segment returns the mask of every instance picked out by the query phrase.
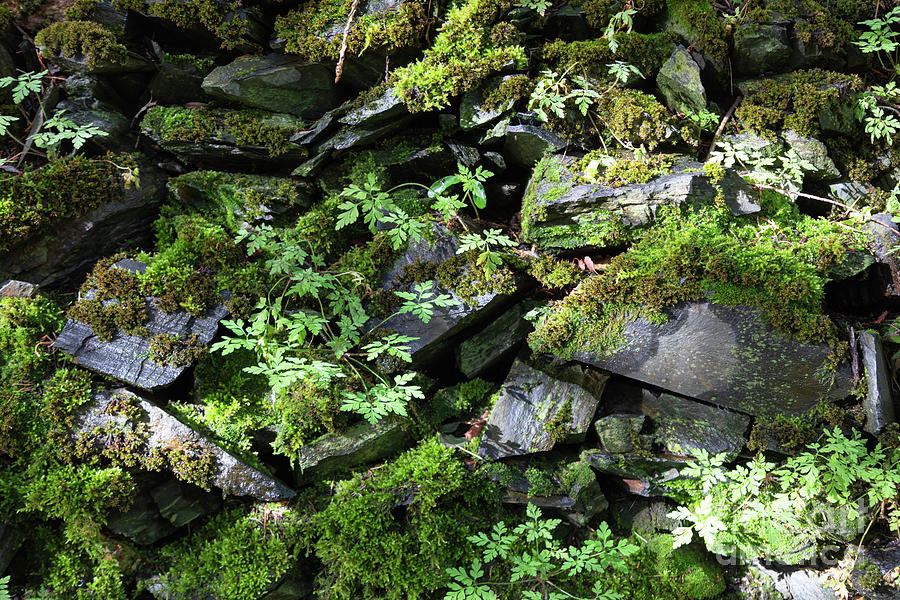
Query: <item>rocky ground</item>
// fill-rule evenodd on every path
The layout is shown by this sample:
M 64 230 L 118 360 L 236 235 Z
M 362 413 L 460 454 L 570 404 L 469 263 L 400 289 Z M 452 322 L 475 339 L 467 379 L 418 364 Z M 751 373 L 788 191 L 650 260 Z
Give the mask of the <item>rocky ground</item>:
M 900 143 L 900 94 L 894 86 L 900 7 L 895 0 L 470 0 L 453 5 L 432 0 L 0 0 L 0 508 L 0 599 L 290 600 L 311 598 L 900 599 L 900 433 L 894 401 L 900 364 Z

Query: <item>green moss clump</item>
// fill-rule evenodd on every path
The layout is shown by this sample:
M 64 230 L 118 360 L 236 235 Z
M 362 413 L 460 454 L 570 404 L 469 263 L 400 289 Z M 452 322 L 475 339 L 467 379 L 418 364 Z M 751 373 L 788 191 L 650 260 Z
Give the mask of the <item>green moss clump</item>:
M 293 461 L 304 444 L 324 433 L 336 433 L 344 429 L 348 423 L 348 413 L 340 410 L 344 389 L 336 385 L 324 386 L 311 381 L 300 381 L 276 395 L 272 402 L 271 411 L 273 423 L 278 432 L 272 446 L 276 453 L 286 456 Z
M 92 20 L 99 0 L 75 0 L 66 10 L 66 18 L 70 21 L 87 21 Z
M 142 129 L 145 133 L 158 135 L 164 142 L 177 143 L 188 143 L 214 139 L 238 145 L 266 147 L 271 157 L 279 156 L 288 152 L 295 146 L 288 140 L 294 133 L 304 128 L 304 123 L 297 118 L 283 119 L 283 115 L 273 115 L 264 111 L 246 109 L 242 110 L 226 110 L 222 109 L 167 107 L 156 106 L 148 110 L 141 124 Z
M 524 472 L 529 484 L 528 493 L 529 497 L 548 497 L 553 495 L 556 491 L 556 486 L 553 481 L 551 476 L 547 471 L 534 467 L 530 467 Z
M 64 368 L 56 371 L 53 376 L 44 386 L 43 398 L 49 418 L 55 422 L 71 426 L 73 422 L 72 412 L 79 407 L 91 401 L 93 388 L 90 374 L 86 371 L 72 368 Z
M 597 29 L 604 29 L 614 15 L 624 10 L 626 4 L 624 0 L 580 0 L 571 4 L 581 8 L 589 25 Z M 637 8 L 640 16 L 649 17 L 656 15 L 664 8 L 665 4 L 664 0 L 647 0 L 638 6 L 629 3 L 629 8 Z
M 716 10 L 711 4 L 694 0 L 665 0 L 668 17 L 674 25 L 674 31 L 686 36 L 692 44 L 697 46 L 706 52 L 712 58 L 722 60 L 726 57 L 727 50 L 726 37 L 726 29 Z
M 450 99 L 472 88 L 492 73 L 498 71 L 511 61 L 521 68 L 526 64 L 525 54 L 514 28 L 504 23 L 495 23 L 498 16 L 508 5 L 505 0 L 470 0 L 465 4 L 450 11 L 435 40 L 422 59 L 395 71 L 396 88 L 399 95 L 413 113 L 444 108 L 450 103 Z
M 317 578 L 317 586 L 322 595 L 337 599 L 363 598 L 404 599 L 418 600 L 427 597 L 447 583 L 445 568 L 460 564 L 472 558 L 466 537 L 482 529 L 483 519 L 489 518 L 498 506 L 498 498 L 480 475 L 467 473 L 462 461 L 434 438 L 429 438 L 382 468 L 358 475 L 336 486 L 334 496 L 326 508 L 312 517 L 317 540 L 311 546 L 324 566 Z
M 652 79 L 672 53 L 675 47 L 675 35 L 670 32 L 647 34 L 633 32 L 616 35 L 616 41 L 620 44 L 615 53 L 610 50 L 608 41 L 603 38 L 570 42 L 558 40 L 545 44 L 542 49 L 543 59 L 561 71 L 574 67 L 579 70 L 584 70 L 596 76 L 608 77 L 608 64 L 616 60 L 625 60 L 639 69 L 644 77 Z
M 235 49 L 246 43 L 244 36 L 248 27 L 247 18 L 239 12 L 244 4 L 239 0 L 194 0 L 187 2 L 176 0 L 166 0 L 150 2 L 143 0 L 113 0 L 113 4 L 116 8 L 133 10 L 170 20 L 180 27 L 187 28 L 202 27 L 218 38 L 223 49 Z
M 158 334 L 152 338 L 149 351 L 149 359 L 158 364 L 179 367 L 190 365 L 201 357 L 206 351 L 206 347 L 199 343 L 197 334 L 184 338 L 169 334 Z
M 486 92 L 483 99 L 483 103 L 485 107 L 493 110 L 499 109 L 511 101 L 514 104 L 519 101 L 530 96 L 534 88 L 534 83 L 532 79 L 524 75 L 515 75 L 504 79 L 495 87 Z
M 607 167 L 597 166 L 592 173 L 587 173 L 591 166 L 598 158 L 606 156 L 606 153 L 599 149 L 590 152 L 573 165 L 574 171 L 581 173 L 577 179 L 591 183 L 599 183 L 607 187 L 619 187 L 639 183 L 645 183 L 657 177 L 671 173 L 671 168 L 675 160 L 670 156 L 662 154 L 655 154 L 639 159 L 624 155 L 616 158 Z
M 807 342 L 826 342 L 838 348 L 838 336 L 834 324 L 823 312 L 824 286 L 828 279 L 828 269 L 850 249 L 864 247 L 862 237 L 826 220 L 800 215 L 793 203 L 776 193 L 763 193 L 763 214 L 779 225 L 778 235 L 760 235 L 755 219 L 731 216 L 726 209 L 715 207 L 666 211 L 661 222 L 645 234 L 630 250 L 613 258 L 602 274 L 590 277 L 558 304 L 529 337 L 533 349 L 568 356 L 587 348 L 603 354 L 616 349 L 622 342 L 621 333 L 625 324 L 639 317 L 660 323 L 666 318 L 661 309 L 681 302 L 708 297 L 719 304 L 759 306 L 774 327 Z
M 19 176 L 5 176 L 0 179 L 0 251 L 7 250 L 22 242 L 48 230 L 54 225 L 64 220 L 77 217 L 120 196 L 122 188 L 122 180 L 114 166 L 103 160 L 93 160 L 76 156 L 56 160 L 36 171 L 27 171 Z
M 553 255 L 545 254 L 532 261 L 529 266 L 529 273 L 545 287 L 553 289 L 559 289 L 575 285 L 584 278 L 585 273 L 578 268 L 574 262 L 557 260 Z
M 0 381 L 9 383 L 26 380 L 36 382 L 47 375 L 52 362 L 49 355 L 43 352 L 36 352 L 36 346 L 44 336 L 52 336 L 59 332 L 64 324 L 63 311 L 56 302 L 45 296 L 40 295 L 33 298 L 0 298 Z
M 672 119 L 665 107 L 651 95 L 636 90 L 613 88 L 598 99 L 596 110 L 602 117 L 603 123 L 610 131 L 605 135 L 601 132 L 611 145 L 615 145 L 615 138 L 631 141 L 636 147 L 643 145 L 649 151 L 653 151 L 665 141 L 669 129 L 672 125 Z
M 79 301 L 68 310 L 68 317 L 89 325 L 97 337 L 106 341 L 112 340 L 118 328 L 130 334 L 140 335 L 146 332 L 145 324 L 148 313 L 148 306 L 139 276 L 125 269 L 114 267 L 114 263 L 121 259 L 122 254 L 100 260 L 82 285 Z
M 673 550 L 673 537 L 669 535 L 661 535 L 650 541 L 650 551 L 655 557 L 656 568 L 659 575 L 672 586 L 680 588 L 683 597 L 695 600 L 703 600 L 717 597 L 725 591 L 726 585 L 724 575 L 721 568 L 709 554 L 691 546 L 684 546 Z
M 296 564 L 298 558 L 297 541 L 304 528 L 304 523 L 296 512 L 282 505 L 273 503 L 254 506 L 249 512 L 237 509 L 226 510 L 209 521 L 200 529 L 185 539 L 167 546 L 161 550 L 162 560 L 170 565 L 159 579 L 169 595 L 179 598 L 200 596 L 233 600 L 255 600 L 261 596 Z
M 832 110 L 838 117 L 849 110 L 848 125 L 853 123 L 852 113 L 849 109 L 852 93 L 860 91 L 863 87 L 862 81 L 858 76 L 831 72 L 813 68 L 746 84 L 746 97 L 735 113 L 745 127 L 764 135 L 773 135 L 774 129 L 792 129 L 802 136 L 814 136 L 819 134 L 819 116 Z M 840 111 L 841 104 L 847 105 L 848 110 Z
M 67 57 L 74 57 L 83 56 L 89 68 L 95 68 L 101 60 L 123 65 L 127 59 L 127 49 L 117 41 L 114 33 L 94 21 L 62 21 L 50 25 L 38 33 L 35 38 L 35 44 L 49 53 Z
M 867 0 L 834 0 L 830 1 L 814 0 L 766 0 L 756 12 L 760 21 L 769 22 L 771 13 L 794 20 L 794 34 L 805 43 L 813 43 L 818 46 L 829 48 L 840 48 L 857 38 L 858 34 L 854 29 L 855 24 L 862 20 L 874 17 L 876 5 Z
M 487 398 L 495 389 L 495 385 L 480 378 L 474 378 L 472 380 L 460 383 L 457 388 L 457 398 L 455 404 L 455 408 L 460 411 L 464 412 L 483 407 Z
M 276 36 L 286 39 L 285 52 L 301 55 L 310 60 L 336 59 L 339 55 L 343 39 L 343 32 L 352 4 L 352 0 L 317 0 L 277 18 L 275 26 Z M 348 35 L 345 56 L 358 56 L 365 50 L 384 48 L 388 50 L 403 48 L 417 48 L 423 46 L 429 26 L 436 20 L 429 14 L 429 3 L 421 1 L 402 2 L 399 7 L 355 18 Z M 340 27 L 340 35 L 323 35 L 327 31 L 332 31 Z

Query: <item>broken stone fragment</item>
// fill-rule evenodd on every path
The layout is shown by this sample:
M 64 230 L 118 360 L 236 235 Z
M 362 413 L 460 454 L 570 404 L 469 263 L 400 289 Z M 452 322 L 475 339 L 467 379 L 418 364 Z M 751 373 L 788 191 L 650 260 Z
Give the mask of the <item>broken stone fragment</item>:
M 880 336 L 872 332 L 864 331 L 858 334 L 857 338 L 861 356 L 861 364 L 867 387 L 863 405 L 866 415 L 865 429 L 869 434 L 878 435 L 891 423 L 895 422 L 895 414 L 888 368 L 885 360 Z
M 302 446 L 299 451 L 295 465 L 299 470 L 298 479 L 315 478 L 344 469 L 355 467 L 383 459 L 406 448 L 412 440 L 408 422 L 384 418 L 374 424 L 362 422 L 341 433 L 328 433 Z
M 734 459 L 746 443 L 750 420 L 748 416 L 666 394 L 662 394 L 657 398 L 646 400 L 644 404 L 644 410 L 654 423 L 654 440 L 673 455 L 692 456 L 696 450 L 702 450 L 712 455 L 725 453 L 728 461 Z
M 829 367 L 828 360 L 831 350 L 827 343 L 811 344 L 802 342 L 773 328 L 757 308 L 745 306 L 727 306 L 705 301 L 680 304 L 667 310 L 667 323 L 656 325 L 639 318 L 626 324 L 623 331 L 624 343 L 616 350 L 602 355 L 587 348 L 574 353 L 575 359 L 622 376 L 630 378 L 685 396 L 755 416 L 783 414 L 796 415 L 807 411 L 823 400 L 842 400 L 850 394 L 853 384 L 847 363 Z
M 598 401 L 608 376 L 573 365 L 558 369 L 554 376 L 530 366 L 520 359 L 516 359 L 504 383 L 486 426 L 478 450 L 478 455 L 494 459 L 522 455 L 550 450 L 558 442 L 577 442 L 582 441 L 592 421 L 598 405 Z
M 460 369 L 465 376 L 470 379 L 487 373 L 522 345 L 533 328 L 532 324 L 523 317 L 535 304 L 527 301 L 515 305 L 489 324 L 481 331 L 462 343 L 458 350 L 458 358 Z
M 149 358 L 152 337 L 161 334 L 167 334 L 186 339 L 196 335 L 198 344 L 205 345 L 211 341 L 217 331 L 219 321 L 229 313 L 223 305 L 211 309 L 201 318 L 195 317 L 182 310 L 168 314 L 156 306 L 156 298 L 148 297 L 148 318 L 145 324 L 147 335 L 134 335 L 118 330 L 110 341 L 103 341 L 96 336 L 89 325 L 69 319 L 54 343 L 54 347 L 71 355 L 76 364 L 99 373 L 110 376 L 146 390 L 153 390 L 171 385 L 190 365 L 159 364 Z M 136 261 L 126 260 L 117 262 L 115 266 L 137 272 L 147 267 Z
M 262 501 L 286 500 L 296 495 L 294 491 L 273 477 L 260 471 L 224 450 L 163 409 L 125 389 L 94 393 L 93 401 L 77 411 L 71 438 L 83 444 L 99 441 L 93 437 L 99 434 L 108 437 L 124 437 L 135 442 L 135 457 L 139 462 L 174 469 L 177 476 L 193 483 L 206 483 L 220 489 L 223 493 L 238 496 L 249 496 Z M 170 516 L 179 512 L 167 502 L 163 502 Z M 191 452 L 177 452 L 190 447 Z

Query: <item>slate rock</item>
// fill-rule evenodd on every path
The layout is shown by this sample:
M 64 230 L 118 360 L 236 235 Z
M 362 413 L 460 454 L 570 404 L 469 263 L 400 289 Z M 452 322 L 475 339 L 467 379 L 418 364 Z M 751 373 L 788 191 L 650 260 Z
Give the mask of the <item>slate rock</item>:
M 894 404 L 891 391 L 890 374 L 885 358 L 880 336 L 875 333 L 864 331 L 857 334 L 857 339 L 867 384 L 867 392 L 863 404 L 866 415 L 866 422 L 865 429 L 869 434 L 878 435 L 890 424 L 895 422 Z
M 528 185 L 522 207 L 522 236 L 525 241 L 547 249 L 568 249 L 622 245 L 620 229 L 629 230 L 644 228 L 653 224 L 660 206 L 711 205 L 719 191 L 698 163 L 684 159 L 675 165 L 672 173 L 654 178 L 650 182 L 613 187 L 590 183 L 579 183 L 574 165 L 577 158 L 550 156 L 536 168 Z M 752 189 L 735 171 L 728 169 L 719 183 L 727 205 L 734 215 L 751 214 L 760 211 Z
M 734 37 L 734 54 L 732 61 L 735 72 L 741 75 L 755 75 L 771 72 L 780 72 L 787 69 L 791 56 L 791 48 L 786 26 L 778 24 L 766 24 L 754 23 L 738 29 Z
M 706 92 L 701 79 L 701 69 L 688 50 L 679 45 L 668 60 L 661 68 L 656 79 L 657 86 L 665 99 L 667 105 L 674 110 L 687 113 L 698 113 L 706 109 L 707 101 Z
M 637 414 L 611 414 L 596 420 L 594 426 L 603 449 L 610 453 L 622 454 L 632 452 L 635 448 L 635 441 L 644 425 L 646 416 Z
M 502 114 L 511 110 L 514 104 L 514 98 L 509 98 L 500 105 L 495 107 L 490 107 L 485 104 L 484 100 L 486 96 L 503 82 L 513 76 L 503 76 L 489 79 L 482 85 L 465 93 L 462 98 L 460 108 L 460 127 L 464 130 L 469 130 L 486 125 L 499 118 Z
M 868 600 L 896 600 L 900 595 L 896 587 L 888 584 L 885 576 L 896 572 L 900 564 L 900 541 L 893 539 L 868 544 L 862 548 L 852 573 L 850 583 L 855 590 Z M 875 584 L 879 575 L 882 581 Z
M 728 461 L 734 459 L 746 443 L 750 420 L 748 416 L 666 394 L 661 394 L 658 398 L 644 402 L 646 415 L 653 420 L 655 441 L 673 455 L 692 456 L 694 450 L 703 450 L 710 454 L 725 453 Z
M 393 88 L 388 88 L 378 96 L 359 106 L 353 108 L 337 119 L 340 124 L 363 127 L 370 127 L 394 121 L 400 117 L 409 115 L 408 109 Z
M 473 336 L 462 343 L 458 349 L 458 361 L 461 372 L 469 379 L 483 375 L 489 372 L 499 363 L 506 359 L 522 345 L 533 328 L 532 324 L 523 317 L 533 307 L 534 303 L 522 302 L 509 309 Z
M 890 272 L 890 277 L 885 283 L 884 293 L 888 296 L 900 296 L 900 260 L 893 251 L 900 242 L 900 236 L 896 232 L 900 227 L 893 219 L 893 215 L 889 213 L 880 213 L 872 216 L 866 224 L 868 231 L 869 247 L 873 252 L 876 262 L 886 265 Z
M 113 511 L 107 518 L 106 526 L 115 533 L 128 538 L 138 544 L 146 545 L 155 543 L 175 533 L 178 529 L 160 514 L 156 504 L 150 496 L 142 493 L 136 493 L 127 511 Z
M 767 322 L 759 309 L 745 306 L 727 306 L 702 301 L 681 304 L 667 310 L 668 323 L 656 326 L 640 319 L 624 325 L 623 336 L 626 342 L 617 350 L 603 356 L 587 350 L 575 352 L 575 360 L 682 395 L 756 416 L 783 414 L 790 415 L 800 414 L 812 408 L 821 400 L 840 400 L 849 395 L 853 385 L 847 364 L 839 365 L 833 373 L 833 384 L 829 386 L 821 382 L 820 375 L 830 351 L 828 345 L 802 343 L 776 330 Z
M 119 62 L 107 59 L 98 59 L 90 66 L 87 56 L 81 55 L 66 56 L 62 55 L 55 55 L 45 47 L 41 47 L 42 57 L 46 60 L 56 65 L 62 70 L 68 73 L 85 74 L 120 75 L 153 72 L 156 68 L 153 63 L 137 53 L 128 51 L 123 61 Z
M 340 433 L 328 433 L 302 446 L 294 464 L 299 468 L 298 479 L 315 478 L 347 468 L 357 467 L 364 464 L 377 461 L 398 453 L 410 445 L 413 440 L 408 423 L 400 420 L 382 419 L 376 423 L 362 422 Z
M 101 152 L 124 152 L 133 151 L 135 144 L 135 137 L 131 132 L 131 125 L 129 119 L 119 112 L 114 110 L 108 110 L 101 107 L 87 108 L 75 102 L 64 101 L 57 104 L 56 111 L 66 110 L 65 116 L 78 126 L 92 126 L 108 134 L 104 136 L 94 136 L 85 144 L 85 148 Z
M 189 102 L 212 101 L 212 96 L 207 95 L 202 86 L 206 73 L 192 65 L 178 65 L 162 62 L 148 85 L 148 90 L 152 97 L 161 105 L 181 105 Z
M 95 393 L 93 401 L 76 411 L 72 436 L 74 440 L 82 434 L 89 435 L 98 428 L 119 430 L 126 433 L 135 430 L 141 423 L 145 424 L 148 436 L 140 451 L 147 455 L 156 450 L 193 445 L 212 457 L 215 472 L 211 479 L 211 484 L 226 494 L 237 496 L 249 496 L 258 500 L 269 502 L 289 499 L 295 496 L 295 492 L 278 480 L 260 471 L 227 452 L 165 410 L 123 388 Z M 110 406 L 120 395 L 136 403 L 140 410 L 140 416 L 134 419 L 124 414 L 118 414 Z M 167 511 L 172 515 L 176 512 L 170 507 Z
M 560 151 L 568 145 L 565 141 L 554 133 L 537 126 L 525 124 L 506 127 L 503 135 L 504 143 L 504 154 L 512 164 L 521 167 L 529 168 L 534 166 L 546 153 Z
M 674 486 L 666 485 L 680 478 L 679 470 L 686 465 L 685 461 L 672 458 L 652 457 L 633 455 L 612 454 L 599 449 L 590 449 L 582 452 L 581 459 L 599 472 L 620 478 L 630 494 L 647 497 L 663 495 L 674 490 Z
M 0 284 L 0 298 L 12 297 L 15 298 L 32 298 L 37 292 L 38 287 L 31 283 L 15 280 L 8 280 Z
M 426 324 L 417 316 L 411 313 L 394 315 L 382 324 L 380 320 L 372 319 L 366 326 L 370 328 L 378 326 L 417 338 L 409 343 L 413 368 L 428 363 L 448 354 L 450 347 L 465 330 L 493 318 L 516 300 L 518 292 L 525 289 L 527 284 L 524 278 L 516 277 L 514 284 L 517 290 L 508 294 L 491 291 L 464 300 L 455 289 L 444 289 L 437 280 L 433 280 L 433 293 L 450 294 L 453 306 L 435 308 L 433 315 Z M 401 286 L 398 282 L 405 267 L 415 262 L 440 263 L 454 259 L 460 241 L 445 227 L 435 226 L 432 239 L 423 238 L 409 243 L 406 250 L 380 278 L 380 289 L 410 291 L 414 289 L 413 282 Z
M 123 189 L 121 197 L 75 218 L 59 223 L 50 235 L 41 235 L 25 241 L 0 255 L 0 280 L 7 278 L 25 280 L 46 288 L 58 288 L 73 290 L 79 285 L 84 275 L 101 258 L 115 253 L 128 244 L 152 242 L 153 236 L 151 225 L 156 219 L 165 196 L 165 178 L 161 171 L 148 163 L 140 162 L 140 188 Z
M 342 99 L 340 90 L 334 85 L 334 69 L 326 63 L 312 63 L 296 57 L 277 54 L 268 54 L 260 56 L 241 57 L 226 65 L 217 67 L 204 78 L 202 85 L 203 90 L 213 97 L 234 102 L 250 107 L 276 112 L 293 114 L 308 119 L 317 118 L 340 103 Z
M 149 310 L 146 324 L 147 336 L 134 335 L 118 330 L 110 341 L 104 341 L 95 336 L 89 325 L 69 319 L 54 343 L 54 347 L 71 355 L 74 363 L 93 371 L 121 380 L 131 385 L 147 390 L 159 389 L 172 384 L 188 367 L 157 363 L 148 358 L 153 335 L 168 334 L 186 339 L 196 334 L 198 343 L 202 345 L 208 345 L 217 332 L 219 321 L 229 313 L 225 306 L 217 306 L 211 309 L 202 317 L 196 317 L 182 310 L 169 314 L 156 306 L 157 300 L 148 296 Z M 120 267 L 135 271 L 143 267 L 116 263 Z
M 234 215 L 238 218 L 252 221 L 260 219 L 269 220 L 292 209 L 295 211 L 310 206 L 317 196 L 311 183 L 301 179 L 252 174 L 232 173 L 220 171 L 192 171 L 168 180 L 167 188 L 172 199 L 180 203 L 199 208 L 216 203 L 230 202 L 239 204 L 233 208 Z M 259 205 L 252 205 L 248 198 L 258 199 Z
M 0 577 L 4 574 L 21 546 L 26 538 L 26 533 L 19 525 L 4 523 L 0 523 Z
M 583 440 L 598 406 L 598 400 L 607 378 L 604 374 L 590 372 L 576 366 L 565 367 L 556 375 L 566 379 L 561 379 L 532 367 L 518 358 L 514 363 L 501 389 L 500 395 L 493 408 L 478 449 L 478 455 L 495 460 L 501 458 L 551 450 L 557 441 L 566 442 Z M 554 425 L 562 430 L 564 437 L 555 439 L 548 427 L 552 430 Z
M 809 568 L 791 569 L 778 568 L 772 565 L 765 565 L 755 560 L 753 566 L 756 571 L 771 581 L 777 591 L 784 598 L 795 600 L 837 600 L 835 593 L 829 588 L 825 586 L 819 572 Z
M 808 138 L 802 137 L 792 130 L 786 130 L 783 134 L 785 140 L 790 148 L 796 151 L 799 156 L 810 163 L 813 168 L 804 172 L 810 181 L 833 181 L 840 178 L 841 174 L 833 161 L 828 155 L 827 148 L 824 143 L 814 138 Z

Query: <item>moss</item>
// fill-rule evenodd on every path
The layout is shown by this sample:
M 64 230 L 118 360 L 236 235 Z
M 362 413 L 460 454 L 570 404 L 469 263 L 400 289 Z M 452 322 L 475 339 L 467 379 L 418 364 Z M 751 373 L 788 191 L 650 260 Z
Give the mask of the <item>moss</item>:
M 668 17 L 675 25 L 674 30 L 689 38 L 690 43 L 699 47 L 714 59 L 723 60 L 726 56 L 727 49 L 726 40 L 726 29 L 717 12 L 711 4 L 694 0 L 666 0 L 666 5 Z
M 655 558 L 657 572 L 662 579 L 679 588 L 683 597 L 698 600 L 714 598 L 725 591 L 726 585 L 722 569 L 709 554 L 692 546 L 684 546 L 673 550 L 673 537 L 669 535 L 660 535 L 652 540 L 649 545 L 651 551 Z
M 204 596 L 234 600 L 255 600 L 269 590 L 297 561 L 296 545 L 305 525 L 296 511 L 282 505 L 273 503 L 257 505 L 248 510 L 233 508 L 222 512 L 185 539 L 167 546 L 160 551 L 161 558 L 168 566 L 160 579 L 168 594 L 179 598 L 194 597 L 197 593 Z
M 555 412 L 550 420 L 544 423 L 544 428 L 554 442 L 563 442 L 571 432 L 571 423 L 573 416 L 571 398 L 566 398 L 561 407 Z
M 158 334 L 152 338 L 149 351 L 149 359 L 157 364 L 178 367 L 188 366 L 200 358 L 206 351 L 206 347 L 199 343 L 197 334 L 184 338 L 169 334 Z
M 346 252 L 335 262 L 333 269 L 337 273 L 350 272 L 357 272 L 362 278 L 363 282 L 371 289 L 378 289 L 381 277 L 385 270 L 394 263 L 400 254 L 400 250 L 394 250 L 389 237 L 383 232 L 379 232 L 365 245 L 355 246 Z
M 0 252 L 8 250 L 24 241 L 46 232 L 62 221 L 78 217 L 121 196 L 123 185 L 117 169 L 105 160 L 93 160 L 76 156 L 56 160 L 38 170 L 25 172 L 19 176 L 6 176 L 0 179 Z M 117 157 L 113 157 L 113 162 L 117 162 Z
M 343 41 L 343 33 L 352 4 L 352 0 L 316 0 L 277 18 L 275 25 L 276 36 L 286 40 L 285 52 L 300 55 L 310 60 L 338 59 Z M 357 57 L 364 51 L 381 48 L 390 51 L 402 48 L 418 48 L 424 44 L 428 30 L 435 20 L 430 12 L 430 4 L 420 1 L 403 2 L 400 7 L 355 17 L 348 34 L 345 57 Z M 337 35 L 324 35 L 337 30 Z
M 577 180 L 592 183 L 599 183 L 607 187 L 619 187 L 639 183 L 645 183 L 657 177 L 671 173 L 671 168 L 674 163 L 674 157 L 662 154 L 653 154 L 640 159 L 625 155 L 613 159 L 608 166 L 602 167 L 598 159 L 609 157 L 606 153 L 598 149 L 590 152 L 573 165 L 573 169 L 579 173 Z
M 469 411 L 473 409 L 480 409 L 484 404 L 487 398 L 495 389 L 495 385 L 480 378 L 476 378 L 459 384 L 457 390 L 457 398 L 455 404 L 456 409 L 462 412 Z
M 647 34 L 633 32 L 616 35 L 616 40 L 619 44 L 616 53 L 610 50 L 608 41 L 603 38 L 570 42 L 558 40 L 545 44 L 541 51 L 544 60 L 561 72 L 571 68 L 589 73 L 597 77 L 608 78 L 608 64 L 616 60 L 624 60 L 637 67 L 645 78 L 653 79 L 662 65 L 672 53 L 675 47 L 675 35 L 670 32 Z
M 661 222 L 628 251 L 613 258 L 602 274 L 590 277 L 558 304 L 528 338 L 534 350 L 558 352 L 567 357 L 584 348 L 604 353 L 619 347 L 623 325 L 639 317 L 659 323 L 666 318 L 661 309 L 681 302 L 709 297 L 720 304 L 759 306 L 773 326 L 804 341 L 838 344 L 837 328 L 823 312 L 824 286 L 828 278 L 828 266 L 838 261 L 848 249 L 862 247 L 863 239 L 828 221 L 800 215 L 795 206 L 777 194 L 763 194 L 763 214 L 779 225 L 777 236 L 761 236 L 755 219 L 733 217 L 724 209 L 716 207 L 665 211 Z
M 548 497 L 553 495 L 556 491 L 556 486 L 553 481 L 551 476 L 547 471 L 534 467 L 529 467 L 525 472 L 525 476 L 529 482 L 528 495 L 531 497 Z
M 839 48 L 856 39 L 858 34 L 854 29 L 854 25 L 862 20 L 874 17 L 876 6 L 867 0 L 834 0 L 829 2 L 820 0 L 767 0 L 762 3 L 767 14 L 761 15 L 763 21 L 768 21 L 771 13 L 796 20 L 794 24 L 795 35 L 805 43 L 828 48 Z
M 852 93 L 862 90 L 862 81 L 858 76 L 836 73 L 817 69 L 796 71 L 789 74 L 745 84 L 746 96 L 735 114 L 745 127 L 764 135 L 772 135 L 772 131 L 783 128 L 795 130 L 800 136 L 813 136 L 818 135 L 820 114 L 831 112 L 840 116 L 844 111 L 837 110 L 843 104 L 849 107 Z M 846 119 L 852 124 L 852 114 Z
M 73 425 L 74 419 L 72 414 L 74 410 L 91 401 L 93 388 L 90 374 L 86 371 L 72 368 L 63 368 L 56 371 L 53 376 L 44 386 L 43 397 L 48 417 L 55 422 L 69 426 Z
M 434 42 L 422 59 L 395 71 L 396 88 L 399 95 L 413 113 L 443 108 L 450 103 L 451 98 L 471 89 L 492 73 L 497 72 L 511 62 L 520 67 L 526 63 L 524 51 L 515 35 L 515 29 L 503 23 L 496 23 L 498 16 L 507 5 L 504 0 L 470 0 L 465 4 L 450 11 Z
M 127 49 L 117 41 L 113 33 L 96 22 L 90 21 L 62 21 L 50 25 L 38 33 L 35 38 L 35 44 L 43 49 L 48 53 L 72 58 L 77 57 L 85 57 L 88 68 L 94 68 L 102 61 L 120 64 L 124 64 L 127 59 Z
M 276 453 L 286 456 L 293 461 L 304 444 L 325 433 L 336 433 L 341 431 L 348 425 L 348 413 L 340 411 L 340 406 L 344 399 L 343 392 L 347 389 L 337 385 L 325 386 L 312 381 L 300 381 L 273 397 L 271 409 L 274 425 L 278 434 L 272 445 Z
M 575 263 L 570 261 L 558 260 L 552 255 L 544 254 L 533 260 L 529 265 L 529 273 L 545 287 L 553 289 L 559 289 L 575 285 L 583 279 L 585 272 L 580 270 Z
M 323 567 L 316 580 L 319 594 L 337 599 L 361 598 L 418 599 L 428 597 L 447 582 L 446 568 L 473 559 L 465 537 L 482 529 L 481 523 L 498 509 L 498 498 L 480 474 L 468 474 L 460 458 L 431 437 L 384 467 L 339 483 L 329 505 L 312 519 L 318 537 L 312 546 Z
M 598 98 L 596 110 L 605 125 L 609 130 L 609 143 L 614 144 L 616 138 L 630 141 L 636 146 L 643 146 L 651 152 L 664 142 L 672 120 L 664 106 L 651 95 L 635 90 L 614 88 Z
M 435 267 L 435 275 L 440 286 L 447 290 L 451 290 L 465 302 L 471 305 L 477 304 L 478 297 L 490 294 L 512 294 L 517 290 L 516 275 L 513 269 L 505 263 L 496 269 L 488 276 L 482 267 L 476 264 L 478 254 L 476 250 L 453 256 Z
M 529 97 L 534 88 L 534 83 L 529 77 L 522 75 L 516 75 L 505 78 L 494 87 L 485 93 L 483 99 L 483 105 L 487 108 L 493 110 L 497 110 L 509 103 L 514 104 L 520 100 Z
M 110 341 L 118 328 L 130 334 L 140 335 L 146 332 L 145 324 L 148 314 L 148 307 L 140 279 L 136 273 L 112 266 L 124 255 L 116 255 L 99 261 L 82 286 L 79 300 L 68 311 L 69 318 L 88 324 L 99 339 Z
M 625 9 L 627 3 L 623 0 L 579 0 L 571 4 L 581 9 L 589 25 L 596 29 L 605 29 L 611 17 Z M 637 9 L 639 17 L 651 17 L 660 12 L 665 5 L 664 0 L 647 0 L 638 6 L 628 3 L 628 7 Z
M 189 28 L 202 27 L 218 38 L 223 49 L 235 49 L 247 44 L 244 36 L 249 24 L 246 16 L 240 13 L 243 3 L 239 0 L 194 0 L 187 2 L 176 0 L 166 0 L 149 2 L 145 0 L 113 0 L 113 5 L 121 9 L 130 9 L 170 20 L 180 27 Z
M 75 0 L 66 10 L 66 18 L 70 21 L 85 21 L 92 20 L 99 0 Z
M 866 590 L 874 591 L 879 587 L 884 586 L 885 582 L 881 570 L 871 561 L 866 560 L 857 568 L 861 572 L 858 579 L 859 586 Z
M 0 298 L 0 381 L 5 382 L 1 387 L 14 382 L 23 383 L 28 381 L 37 382 L 48 374 L 52 361 L 50 355 L 42 351 L 39 342 L 56 334 L 64 324 L 63 311 L 55 301 L 42 294 L 33 298 Z
M 304 123 L 297 118 L 284 119 L 282 115 L 273 115 L 264 111 L 252 110 L 234 110 L 199 108 L 164 107 L 156 106 L 148 110 L 140 126 L 145 132 L 157 135 L 165 142 L 176 143 L 188 143 L 205 141 L 215 139 L 238 145 L 266 147 L 271 157 L 279 156 L 291 150 L 295 146 L 288 140 L 292 135 L 304 128 Z
M 202 73 L 210 72 L 214 65 L 214 59 L 201 57 L 194 54 L 174 54 L 164 53 L 162 62 L 178 66 L 188 66 L 193 68 Z

